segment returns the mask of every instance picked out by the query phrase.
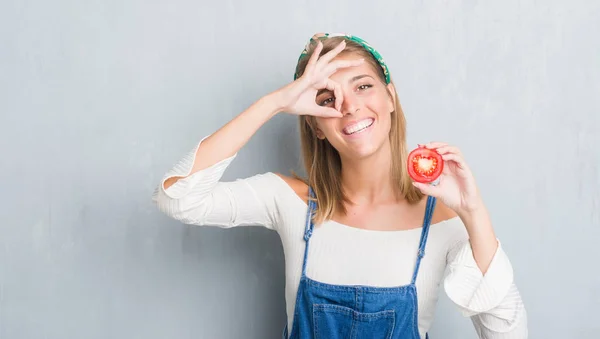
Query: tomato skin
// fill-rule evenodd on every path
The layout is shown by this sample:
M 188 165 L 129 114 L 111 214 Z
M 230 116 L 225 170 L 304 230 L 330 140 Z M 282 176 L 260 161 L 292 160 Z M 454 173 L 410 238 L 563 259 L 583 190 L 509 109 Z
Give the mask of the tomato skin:
M 407 161 L 407 169 L 410 177 L 415 181 L 421 183 L 430 183 L 436 180 L 441 175 L 444 166 L 444 162 L 441 155 L 435 151 L 422 146 L 415 149 L 409 153 Z

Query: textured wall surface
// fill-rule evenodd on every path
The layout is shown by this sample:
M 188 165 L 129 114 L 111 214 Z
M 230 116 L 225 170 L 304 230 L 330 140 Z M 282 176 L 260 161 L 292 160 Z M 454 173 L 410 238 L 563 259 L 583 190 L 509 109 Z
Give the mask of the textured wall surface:
M 600 272 L 600 136 L 600 1 L 373 1 L 279 1 L 103 0 L 78 1 L 4 0 L 0 8 L 0 339 L 129 338 L 278 338 L 285 321 L 282 249 L 277 235 L 262 228 L 224 230 L 183 225 L 160 214 L 151 203 L 150 195 L 164 173 L 203 136 L 217 129 L 258 98 L 290 81 L 298 55 L 309 37 L 318 31 L 349 32 L 367 39 L 386 57 L 409 123 L 409 144 L 439 139 L 460 146 L 475 173 L 502 243 L 514 263 L 515 276 L 528 310 L 531 338 L 598 338 L 600 334 Z M 228 180 L 267 171 L 287 172 L 300 167 L 296 119 L 282 114 L 266 124 L 241 152 L 224 177 Z M 472 326 L 445 297 L 441 299 L 431 338 L 476 338 Z

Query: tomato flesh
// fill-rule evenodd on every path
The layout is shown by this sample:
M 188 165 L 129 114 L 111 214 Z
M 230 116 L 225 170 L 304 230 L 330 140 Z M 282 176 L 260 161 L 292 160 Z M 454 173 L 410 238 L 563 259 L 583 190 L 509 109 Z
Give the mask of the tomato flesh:
M 407 167 L 409 175 L 414 181 L 422 183 L 430 183 L 436 180 L 441 174 L 443 169 L 444 163 L 441 155 L 434 150 L 428 149 L 424 147 L 420 147 L 410 152 L 407 163 Z

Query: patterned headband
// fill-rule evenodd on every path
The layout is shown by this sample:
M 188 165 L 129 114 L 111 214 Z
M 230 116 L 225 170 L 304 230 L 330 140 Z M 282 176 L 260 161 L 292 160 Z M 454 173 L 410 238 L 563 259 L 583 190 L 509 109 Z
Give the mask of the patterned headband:
M 356 42 L 372 54 L 382 68 L 385 78 L 386 84 L 390 84 L 390 77 L 387 66 L 382 56 L 371 46 L 364 40 L 356 36 L 340 33 L 318 33 L 312 36 L 308 43 L 307 43 L 298 60 L 298 62 L 307 55 L 312 43 L 320 39 L 325 39 L 335 37 L 343 37 L 349 40 Z M 297 69 L 294 75 L 294 80 L 298 79 L 297 78 Z

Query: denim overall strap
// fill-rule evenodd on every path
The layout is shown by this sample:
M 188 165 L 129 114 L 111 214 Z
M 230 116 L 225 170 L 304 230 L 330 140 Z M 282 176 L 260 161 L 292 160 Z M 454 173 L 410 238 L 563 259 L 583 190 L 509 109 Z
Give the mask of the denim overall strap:
M 431 223 L 432 217 L 436 202 L 436 198 L 428 196 L 425 214 L 423 224 L 418 253 L 417 259 L 412 279 L 411 284 L 415 284 L 419 269 L 421 260 L 424 255 L 429 229 Z
M 304 256 L 302 270 L 302 277 L 305 277 L 306 271 L 307 255 L 308 257 L 309 240 L 312 234 L 314 226 L 312 219 L 313 214 L 316 208 L 316 201 L 314 200 L 315 196 L 314 192 L 310 186 L 309 188 L 309 195 L 307 213 L 305 230 L 304 234 L 305 246 Z
M 307 212 L 305 228 L 304 234 L 305 246 L 304 256 L 303 260 L 302 273 L 301 277 L 305 279 L 306 273 L 306 269 L 307 259 L 309 244 L 309 240 L 312 234 L 314 226 L 312 219 L 313 214 L 316 208 L 316 201 L 310 200 L 315 198 L 314 192 L 309 185 L 309 195 Z M 288 326 L 286 321 L 282 336 L 283 339 L 288 339 Z

